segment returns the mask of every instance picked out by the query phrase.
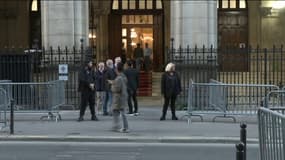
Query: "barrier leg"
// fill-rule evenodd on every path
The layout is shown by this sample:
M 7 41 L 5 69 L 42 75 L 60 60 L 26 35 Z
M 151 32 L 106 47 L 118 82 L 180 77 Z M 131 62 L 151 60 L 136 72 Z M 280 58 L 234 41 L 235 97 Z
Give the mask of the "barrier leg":
M 212 121 L 215 122 L 216 118 L 228 118 L 233 119 L 233 122 L 236 123 L 236 118 L 233 116 L 229 116 L 226 115 L 222 116 L 215 116 Z

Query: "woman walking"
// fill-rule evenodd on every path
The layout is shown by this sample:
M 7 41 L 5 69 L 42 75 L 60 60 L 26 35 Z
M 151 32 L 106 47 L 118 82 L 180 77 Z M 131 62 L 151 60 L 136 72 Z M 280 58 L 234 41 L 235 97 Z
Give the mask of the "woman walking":
M 162 113 L 160 120 L 165 120 L 166 115 L 169 104 L 170 101 L 170 106 L 172 114 L 172 120 L 178 120 L 175 113 L 175 103 L 177 95 L 179 95 L 181 91 L 181 84 L 179 75 L 175 72 L 175 65 L 174 63 L 170 63 L 166 65 L 165 72 L 162 76 L 161 81 L 161 92 L 164 97 L 164 103 Z

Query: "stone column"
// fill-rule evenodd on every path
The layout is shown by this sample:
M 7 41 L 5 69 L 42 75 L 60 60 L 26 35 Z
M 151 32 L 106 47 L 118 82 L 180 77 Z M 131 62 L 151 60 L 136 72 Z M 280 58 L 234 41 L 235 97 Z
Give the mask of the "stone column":
M 58 47 L 56 46 L 64 47 L 66 46 L 71 49 L 74 45 L 77 49 L 81 46 L 80 39 L 83 39 L 83 45 L 86 46 L 88 45 L 88 21 L 89 17 L 88 12 L 88 1 L 67 1 L 61 0 L 63 1 L 42 1 L 41 10 L 42 8 L 42 45 L 46 47 Z
M 197 46 L 199 48 L 205 45 L 205 47 L 209 47 L 212 45 L 217 48 L 217 2 L 212 0 L 194 1 L 181 1 L 177 0 L 175 1 L 171 1 L 171 16 L 172 20 L 171 25 L 171 35 L 174 40 L 174 46 L 177 47 L 180 45 L 183 47 L 187 47 L 188 44 L 191 47 Z

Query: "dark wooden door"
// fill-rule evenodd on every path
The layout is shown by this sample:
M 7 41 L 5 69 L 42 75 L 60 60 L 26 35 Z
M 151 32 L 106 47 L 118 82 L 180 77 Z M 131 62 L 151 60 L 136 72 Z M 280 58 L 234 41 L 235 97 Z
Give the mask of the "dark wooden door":
M 164 37 L 163 32 L 163 18 L 162 14 L 158 14 L 153 16 L 153 70 L 156 71 L 161 71 L 163 70 L 164 58 L 164 47 L 163 41 Z
M 248 62 L 248 55 L 247 51 L 248 43 L 248 26 L 247 11 L 219 11 L 218 30 L 219 33 L 218 37 L 219 59 L 219 63 L 221 71 L 248 71 L 249 67 Z
M 121 15 L 114 14 L 110 14 L 109 17 L 109 54 L 108 58 L 112 58 L 113 59 L 121 55 L 122 39 L 122 28 Z

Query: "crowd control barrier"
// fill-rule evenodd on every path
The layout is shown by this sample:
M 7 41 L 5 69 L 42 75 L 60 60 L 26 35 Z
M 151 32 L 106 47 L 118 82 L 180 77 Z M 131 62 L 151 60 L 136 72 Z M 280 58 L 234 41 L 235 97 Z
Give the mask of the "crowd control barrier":
M 191 123 L 191 116 L 199 116 L 203 122 L 203 115 L 214 115 L 213 122 L 217 118 L 231 118 L 236 121 L 235 117 L 232 115 L 256 115 L 258 108 L 263 102 L 266 95 L 271 91 L 280 89 L 279 87 L 274 85 L 254 84 L 227 84 L 212 80 L 210 83 L 194 83 L 191 79 L 189 86 L 188 92 L 187 107 L 187 111 L 188 123 Z
M 258 117 L 259 137 L 260 159 L 263 160 L 284 160 L 285 158 L 285 115 L 281 113 L 280 112 L 285 109 L 279 108 L 282 109 L 278 111 L 276 107 L 274 111 L 268 108 L 261 107 L 258 111 Z
M 49 119 L 55 118 L 56 121 L 61 119 L 59 112 L 59 106 L 65 104 L 65 94 L 64 81 L 57 80 L 53 81 L 38 83 L 0 83 L 0 88 L 6 91 L 10 102 L 13 98 L 14 102 L 14 107 L 15 113 L 20 112 L 27 112 L 32 113 L 36 112 L 47 113 L 47 115 L 41 118 L 47 117 Z
M 271 91 L 267 94 L 265 98 L 264 107 L 272 109 L 277 108 L 277 110 L 281 107 L 285 107 L 285 92 L 284 88 L 281 90 Z
M 0 123 L 4 125 L 1 125 L 0 127 L 1 129 L 7 127 L 7 111 L 9 104 L 9 98 L 7 93 L 6 90 L 5 90 L 1 88 L 0 89 Z

